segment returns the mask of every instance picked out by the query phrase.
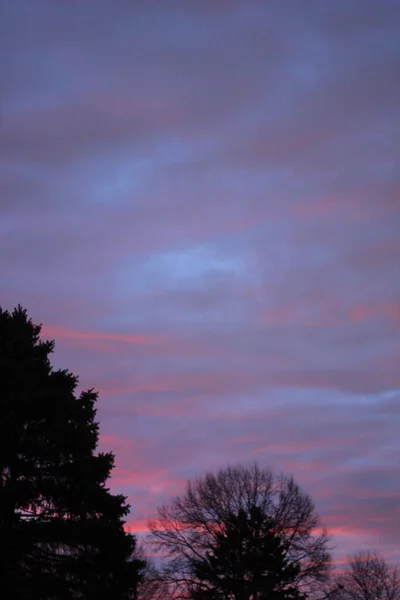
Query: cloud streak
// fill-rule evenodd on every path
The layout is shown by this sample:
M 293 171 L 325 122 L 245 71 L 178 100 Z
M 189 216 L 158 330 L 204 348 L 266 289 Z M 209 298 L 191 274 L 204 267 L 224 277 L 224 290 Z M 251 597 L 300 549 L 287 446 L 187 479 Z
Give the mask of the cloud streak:
M 157 338 L 150 336 L 107 332 L 81 331 L 64 327 L 43 325 L 45 326 L 42 326 L 41 335 L 50 337 L 71 339 L 75 341 L 83 340 L 92 341 L 114 341 L 137 345 L 150 345 L 159 342 L 161 338 Z

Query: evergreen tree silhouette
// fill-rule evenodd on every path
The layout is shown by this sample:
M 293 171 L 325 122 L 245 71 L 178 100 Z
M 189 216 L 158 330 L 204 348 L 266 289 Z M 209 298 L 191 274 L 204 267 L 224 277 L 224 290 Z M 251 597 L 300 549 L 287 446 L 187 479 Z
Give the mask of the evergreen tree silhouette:
M 32 323 L 24 309 L 19 306 L 11 313 L 0 309 L 0 569 L 2 590 L 8 589 L 7 598 L 19 600 L 95 600 L 126 600 L 135 598 L 143 562 L 133 559 L 136 539 L 124 531 L 124 519 L 129 511 L 125 496 L 112 494 L 106 484 L 114 465 L 113 453 L 96 453 L 99 427 L 95 420 L 97 395 L 92 389 L 76 396 L 77 378 L 67 370 L 52 370 L 49 358 L 55 342 L 40 340 L 41 327 Z
M 281 536 L 274 533 L 273 522 L 265 515 L 260 507 L 254 506 L 247 511 L 241 509 L 237 514 L 231 513 L 226 520 L 225 527 L 216 534 L 214 543 L 206 553 L 207 561 L 199 560 L 195 567 L 195 575 L 201 583 L 193 592 L 193 600 L 301 600 L 305 598 L 294 584 L 300 568 L 295 562 L 289 560 Z

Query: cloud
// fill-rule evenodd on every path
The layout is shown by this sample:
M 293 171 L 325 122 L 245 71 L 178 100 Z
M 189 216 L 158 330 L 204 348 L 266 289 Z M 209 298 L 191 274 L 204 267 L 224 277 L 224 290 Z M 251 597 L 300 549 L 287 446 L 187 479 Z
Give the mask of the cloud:
M 161 341 L 151 336 L 106 332 L 84 331 L 74 330 L 65 327 L 42 325 L 41 335 L 50 337 L 71 339 L 75 341 L 83 340 L 96 342 L 97 340 L 102 341 L 121 342 L 129 344 L 142 345 L 147 345 Z
M 398 377 L 400 284 L 398 270 L 400 212 L 397 145 L 400 117 L 398 6 L 391 2 L 336 3 L 312 1 L 301 7 L 297 1 L 260 3 L 216 2 L 125 3 L 117 10 L 107 2 L 56 3 L 23 1 L 4 5 L 0 34 L 2 136 L 0 146 L 0 300 L 5 309 L 23 303 L 35 322 L 43 322 L 43 337 L 57 338 L 53 364 L 79 374 L 81 388 L 98 388 L 101 447 L 117 453 L 112 488 L 128 495 L 133 508 L 128 526 L 142 535 L 146 521 L 158 505 L 182 490 L 186 479 L 231 462 L 253 462 L 292 472 L 311 494 L 336 540 L 336 561 L 358 547 L 376 546 L 389 557 L 399 558 L 396 498 L 400 382 Z

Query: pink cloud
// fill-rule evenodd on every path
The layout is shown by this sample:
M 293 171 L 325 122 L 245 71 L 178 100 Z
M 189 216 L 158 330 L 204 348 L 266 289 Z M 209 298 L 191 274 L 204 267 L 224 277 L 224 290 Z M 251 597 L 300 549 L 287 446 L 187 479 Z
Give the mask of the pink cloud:
M 147 519 L 130 519 L 126 524 L 124 528 L 129 533 L 134 533 L 132 534 L 148 532 L 148 524 Z
M 108 332 L 82 331 L 60 326 L 42 325 L 42 335 L 53 338 L 64 338 L 76 341 L 82 340 L 92 342 L 100 341 L 109 342 L 119 342 L 136 345 L 148 345 L 157 344 L 165 340 L 165 338 L 161 336 L 134 334 L 128 334 Z M 104 349 L 108 347 L 104 345 L 100 345 L 99 348 Z
M 353 308 L 349 313 L 350 318 L 359 321 L 381 318 L 387 319 L 394 327 L 400 325 L 400 301 L 390 301 L 383 303 L 377 303 L 369 305 L 359 305 Z
M 290 306 L 280 306 L 272 307 L 262 311 L 261 317 L 261 321 L 268 325 L 287 325 L 294 324 L 308 326 L 324 327 L 337 326 L 380 318 L 386 319 L 394 326 L 398 325 L 400 318 L 400 302 L 395 300 L 391 301 L 372 302 L 369 304 L 362 304 L 348 307 L 343 301 L 339 302 L 331 299 L 328 303 L 323 296 L 320 299 L 316 298 L 314 303 L 309 301 L 308 306 L 294 303 Z

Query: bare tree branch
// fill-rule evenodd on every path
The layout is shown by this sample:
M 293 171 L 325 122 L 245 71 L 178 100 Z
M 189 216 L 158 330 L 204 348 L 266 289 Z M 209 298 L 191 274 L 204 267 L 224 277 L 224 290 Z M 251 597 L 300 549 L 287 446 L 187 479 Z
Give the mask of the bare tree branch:
M 249 468 L 241 466 L 229 467 L 188 482 L 185 493 L 172 501 L 170 505 L 159 507 L 157 517 L 149 522 L 150 535 L 148 540 L 155 549 L 164 553 L 166 560 L 160 575 L 166 586 L 175 587 L 175 592 L 189 599 L 194 588 L 210 588 L 196 576 L 195 566 L 205 565 L 209 571 L 208 554 L 213 552 L 221 539 L 232 515 L 237 515 L 242 511 L 248 515 L 254 507 L 258 508 L 268 521 L 271 535 L 280 540 L 280 547 L 287 563 L 296 567 L 296 585 L 298 590 L 311 590 L 328 576 L 330 561 L 329 539 L 325 530 L 321 530 L 319 518 L 311 498 L 301 490 L 292 477 L 274 474 L 269 469 L 262 469 L 255 464 Z
M 339 595 L 335 596 L 334 600 L 400 600 L 400 571 L 398 567 L 390 565 L 374 551 L 361 551 L 350 557 L 346 570 L 337 580 L 342 586 L 342 590 Z

